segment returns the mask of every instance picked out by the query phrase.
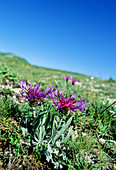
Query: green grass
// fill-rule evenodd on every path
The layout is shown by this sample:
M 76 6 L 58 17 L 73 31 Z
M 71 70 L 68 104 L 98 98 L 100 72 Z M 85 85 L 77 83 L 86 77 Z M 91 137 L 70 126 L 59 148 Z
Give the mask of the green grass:
M 13 169 L 23 165 L 27 170 L 29 166 L 33 166 L 33 170 L 37 167 L 39 169 L 45 166 L 47 166 L 52 169 L 54 167 L 51 163 L 47 163 L 45 155 L 51 152 L 52 149 L 57 149 L 52 158 L 55 162 L 52 164 L 58 163 L 63 166 L 68 168 L 70 170 L 84 170 L 91 169 L 89 170 L 104 169 L 114 169 L 116 162 L 115 158 L 116 158 L 116 110 L 115 103 L 112 105 L 105 99 L 109 96 L 115 99 L 116 97 L 116 82 L 110 80 L 108 81 L 96 78 L 92 79 L 88 76 L 79 74 L 44 68 L 30 65 L 24 60 L 11 54 L 0 54 L 2 64 L 6 63 L 8 67 L 5 72 L 2 65 L 1 67 L 0 78 L 2 86 L 4 83 L 3 79 L 7 79 L 6 87 L 0 87 L 0 151 L 4 149 L 5 152 L 1 154 L 0 158 L 4 163 L 0 162 L 0 167 L 8 169 L 8 165 Z M 40 86 L 42 90 L 46 88 L 46 83 L 53 84 L 57 90 L 63 89 L 63 94 L 69 96 L 73 93 L 76 93 L 77 95 L 75 100 L 79 100 L 80 96 L 83 96 L 83 99 L 86 99 L 87 105 L 86 113 L 81 113 L 79 110 L 77 113 L 73 112 L 73 118 L 67 129 L 63 132 L 62 126 L 69 120 L 71 115 L 67 113 L 63 115 L 52 107 L 51 104 L 44 101 L 36 106 L 36 111 L 30 104 L 28 100 L 24 101 L 20 97 L 14 100 L 15 94 L 15 88 L 10 89 L 7 85 L 12 85 L 19 82 L 18 77 L 8 68 L 12 68 L 17 73 L 20 78 L 33 82 L 43 82 L 45 84 Z M 32 131 L 39 123 L 38 131 L 38 135 L 43 136 L 42 140 L 49 139 L 51 134 L 51 130 L 54 126 L 54 130 L 52 132 L 58 129 L 61 135 L 57 142 L 65 141 L 58 150 L 55 143 L 48 150 L 46 143 L 41 143 L 41 145 L 37 147 L 31 144 L 34 137 Z M 76 85 L 72 86 L 71 82 L 66 83 L 62 76 L 64 75 L 72 75 L 76 79 L 80 79 L 81 85 Z M 72 127 L 72 133 L 66 142 L 64 139 L 70 128 Z M 36 138 L 37 142 L 39 139 L 36 132 Z M 45 124 L 45 129 L 43 132 L 42 130 Z M 45 117 L 41 117 L 44 112 Z M 12 62 L 16 62 L 18 64 L 13 64 Z M 53 118 L 55 114 L 56 119 Z M 51 140 L 53 140 L 51 135 Z

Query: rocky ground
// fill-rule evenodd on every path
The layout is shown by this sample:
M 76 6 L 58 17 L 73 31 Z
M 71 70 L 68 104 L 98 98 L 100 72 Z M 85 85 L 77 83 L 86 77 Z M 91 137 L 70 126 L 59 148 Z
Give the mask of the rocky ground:
M 21 170 L 25 169 L 25 170 L 42 169 L 53 169 L 53 166 L 44 161 L 42 162 L 35 162 L 31 156 L 24 155 L 17 159 L 14 159 L 11 165 L 11 161 L 9 158 L 8 166 L 8 170 Z M 3 89 L 9 89 L 14 92 L 13 93 L 13 95 L 11 95 L 11 99 L 13 99 L 14 103 L 19 104 L 20 102 L 20 104 L 25 102 L 24 98 L 19 97 L 15 95 L 14 94 L 19 94 L 20 90 L 20 87 L 18 83 L 14 83 L 13 81 L 6 78 L 5 78 L 0 86 L 0 92 Z M 10 150 L 12 149 L 10 145 L 7 145 L 7 142 L 2 143 L 2 141 L 0 141 L 0 157 L 3 158 L 3 155 L 8 153 L 11 154 Z M 94 86 L 91 82 L 91 86 L 89 87 L 91 91 L 99 92 L 102 91 L 97 88 L 99 87 L 97 84 L 95 89 L 95 84 Z M 87 159 L 92 163 L 94 163 L 94 157 L 95 155 L 90 154 L 90 155 Z M 114 98 L 110 99 L 112 98 L 107 97 L 107 100 L 111 102 L 109 103 L 112 103 L 116 101 L 116 99 Z M 102 138 L 100 138 L 99 141 L 103 146 L 106 142 L 106 140 Z M 5 164 L 1 158 L 0 163 L 0 168 L 5 167 Z M 116 141 L 110 140 L 109 141 L 109 142 L 114 143 L 114 149 L 116 149 Z M 5 124 L 4 126 L 1 122 L 0 127 L 1 128 L 5 129 Z M 78 137 L 78 134 L 74 134 L 77 132 L 74 132 L 73 137 L 73 138 Z M 78 87 L 79 86 L 82 86 L 82 82 L 77 82 Z M 2 92 L 0 94 L 0 99 L 2 100 L 3 95 Z M 83 132 L 83 136 L 85 136 L 88 134 L 84 133 Z M 16 122 L 17 121 L 13 120 L 14 122 L 13 121 L 14 125 Z M 108 169 L 107 167 L 107 170 L 110 170 L 110 168 Z M 98 152 L 98 150 L 95 151 Z M 103 84 L 102 86 L 104 86 Z M 10 101 L 10 98 L 9 99 Z M 115 150 L 114 151 L 115 153 Z

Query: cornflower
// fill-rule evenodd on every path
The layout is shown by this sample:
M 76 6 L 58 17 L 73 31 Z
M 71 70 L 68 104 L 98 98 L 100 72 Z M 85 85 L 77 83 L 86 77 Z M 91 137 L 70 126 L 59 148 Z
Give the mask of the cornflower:
M 67 81 L 72 79 L 72 76 L 66 77 L 64 74 L 63 78 Z
M 28 98 L 29 102 L 31 102 L 35 101 L 40 102 L 45 98 L 49 96 L 52 92 L 54 87 L 52 85 L 47 88 L 47 89 L 43 91 L 40 89 L 38 88 L 41 86 L 37 84 L 39 83 L 35 83 L 33 88 L 31 84 L 27 84 L 26 86 L 26 81 L 20 80 L 20 86 L 22 90 L 20 91 L 20 95 L 16 95 L 18 96 L 26 98 Z
M 62 112 L 66 111 L 67 113 L 69 110 L 72 115 L 72 112 L 77 112 L 78 110 L 82 112 L 86 112 L 83 110 L 87 108 L 86 100 L 82 100 L 82 95 L 80 101 L 76 101 L 75 98 L 77 95 L 73 94 L 72 93 L 70 97 L 64 96 L 63 97 L 62 90 L 58 91 L 55 89 L 54 93 L 51 93 L 50 97 L 52 100 L 54 105 L 56 106 L 54 107 L 57 111 L 58 109 Z

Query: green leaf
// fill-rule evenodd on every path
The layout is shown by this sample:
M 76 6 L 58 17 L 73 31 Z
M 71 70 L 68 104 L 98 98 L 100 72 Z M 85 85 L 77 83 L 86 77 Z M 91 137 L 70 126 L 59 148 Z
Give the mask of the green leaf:
M 71 116 L 65 125 L 65 122 L 62 127 L 57 133 L 58 134 L 54 137 L 53 141 L 54 139 L 54 142 L 61 136 L 63 132 L 67 129 L 71 122 L 73 117 Z

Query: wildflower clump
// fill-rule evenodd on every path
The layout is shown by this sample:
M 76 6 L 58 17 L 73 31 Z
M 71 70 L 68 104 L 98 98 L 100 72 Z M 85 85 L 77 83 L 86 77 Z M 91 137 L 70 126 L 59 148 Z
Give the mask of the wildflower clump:
M 26 98 L 28 98 L 29 102 L 30 103 L 32 104 L 34 102 L 40 103 L 41 102 L 47 97 L 50 97 L 51 101 L 48 101 L 52 103 L 53 103 L 53 107 L 61 112 L 66 113 L 70 112 L 72 115 L 72 112 L 77 112 L 78 110 L 82 112 L 86 112 L 84 111 L 87 107 L 86 100 L 82 100 L 82 95 L 79 101 L 78 102 L 75 98 L 77 95 L 74 93 L 70 95 L 70 97 L 63 95 L 63 90 L 59 90 L 59 91 L 55 89 L 55 91 L 53 86 L 54 85 L 52 85 L 48 87 L 43 91 L 40 89 L 40 85 L 37 83 L 33 84 L 35 85 L 33 86 L 30 84 L 26 84 L 26 81 L 20 80 L 20 86 L 21 88 L 20 95 L 16 95 L 18 96 Z

